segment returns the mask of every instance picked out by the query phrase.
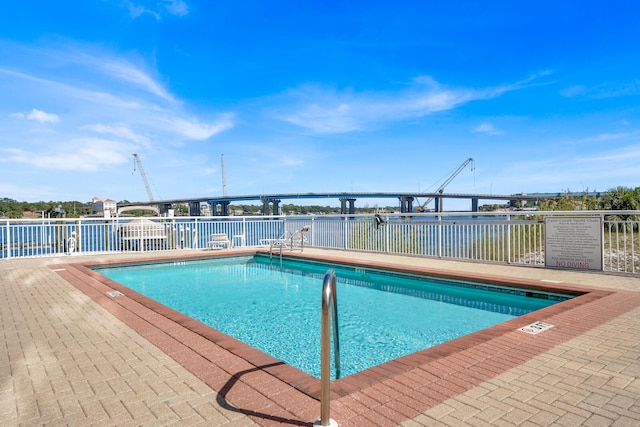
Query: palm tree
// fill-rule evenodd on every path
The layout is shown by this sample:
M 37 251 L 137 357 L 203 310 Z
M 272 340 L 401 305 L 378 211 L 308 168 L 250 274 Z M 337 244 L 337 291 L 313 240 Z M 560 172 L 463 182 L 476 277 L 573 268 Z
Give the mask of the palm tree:
M 636 187 L 635 189 L 620 186 L 606 192 L 601 201 L 601 208 L 605 210 L 640 210 L 640 187 Z M 637 220 L 640 218 L 636 215 L 612 215 L 607 218 L 614 220 Z

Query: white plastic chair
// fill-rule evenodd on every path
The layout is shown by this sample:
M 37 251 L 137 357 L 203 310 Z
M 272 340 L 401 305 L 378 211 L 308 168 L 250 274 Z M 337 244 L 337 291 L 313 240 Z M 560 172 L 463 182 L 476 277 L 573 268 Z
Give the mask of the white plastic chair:
M 210 239 L 207 243 L 207 249 L 221 249 L 225 247 L 227 248 L 231 248 L 231 242 L 226 234 L 222 233 L 215 233 L 210 235 Z

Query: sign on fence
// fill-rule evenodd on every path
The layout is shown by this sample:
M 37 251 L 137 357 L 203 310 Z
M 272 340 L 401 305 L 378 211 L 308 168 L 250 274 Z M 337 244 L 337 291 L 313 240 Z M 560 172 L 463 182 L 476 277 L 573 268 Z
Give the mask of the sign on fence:
M 602 221 L 600 217 L 558 217 L 545 217 L 545 266 L 576 269 L 595 270 L 602 270 Z

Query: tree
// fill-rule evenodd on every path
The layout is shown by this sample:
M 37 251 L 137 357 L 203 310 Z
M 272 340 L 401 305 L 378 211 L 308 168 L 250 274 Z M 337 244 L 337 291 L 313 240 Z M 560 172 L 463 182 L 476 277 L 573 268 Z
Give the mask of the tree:
M 177 203 L 173 203 L 171 207 L 174 211 L 174 215 L 177 216 L 189 216 L 189 209 L 185 204 Z
M 0 217 L 13 218 L 21 218 L 23 210 L 20 207 L 19 203 L 14 200 L 6 198 L 2 198 L 0 201 Z
M 561 199 L 555 200 L 549 199 L 539 204 L 539 210 L 544 211 L 571 211 L 576 210 L 576 206 L 574 200 L 565 195 L 560 198 Z
M 608 190 L 602 198 L 600 208 L 606 210 L 640 210 L 640 186 L 633 189 L 620 186 L 614 189 Z M 635 215 L 612 215 L 608 218 L 613 219 L 623 220 L 632 219 L 636 219 L 639 217 Z
M 601 208 L 607 210 L 636 210 L 640 209 L 640 186 L 633 189 L 620 186 L 614 189 L 608 190 L 602 198 L 601 203 Z
M 589 191 L 588 187 L 583 193 L 582 202 L 582 209 L 587 210 L 598 210 L 600 206 L 600 199 L 595 195 L 588 197 Z M 595 190 L 594 193 L 596 193 Z

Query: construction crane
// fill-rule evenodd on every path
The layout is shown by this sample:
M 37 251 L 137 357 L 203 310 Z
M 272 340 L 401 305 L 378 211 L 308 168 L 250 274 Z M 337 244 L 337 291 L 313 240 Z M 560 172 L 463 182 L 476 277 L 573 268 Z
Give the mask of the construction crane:
M 138 167 L 139 171 L 147 192 L 150 202 L 154 202 L 155 201 L 149 184 L 145 173 L 142 164 L 138 155 L 134 153 L 133 156 L 134 157 Z M 134 166 L 134 172 L 135 170 L 135 164 Z
M 221 156 L 221 165 L 222 177 L 223 197 L 227 197 L 227 192 L 226 173 L 224 157 L 224 153 Z
M 473 162 L 474 159 L 470 157 L 463 162 L 444 182 L 437 190 L 436 193 L 442 194 L 445 188 L 455 177 L 459 175 L 462 170 L 470 163 Z M 420 212 L 424 211 L 426 207 L 430 202 L 434 200 L 435 196 L 432 196 L 425 201 L 422 205 L 416 207 L 416 210 Z

